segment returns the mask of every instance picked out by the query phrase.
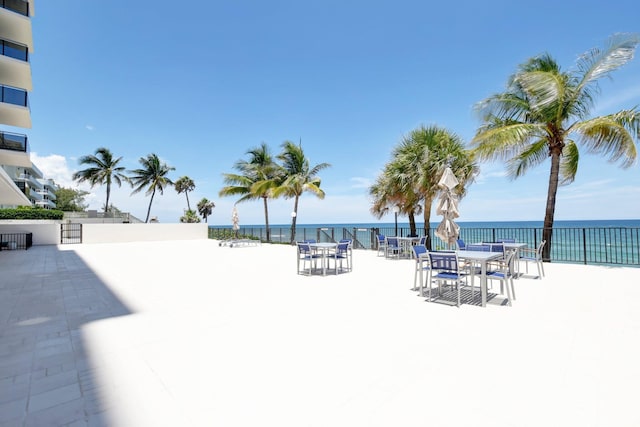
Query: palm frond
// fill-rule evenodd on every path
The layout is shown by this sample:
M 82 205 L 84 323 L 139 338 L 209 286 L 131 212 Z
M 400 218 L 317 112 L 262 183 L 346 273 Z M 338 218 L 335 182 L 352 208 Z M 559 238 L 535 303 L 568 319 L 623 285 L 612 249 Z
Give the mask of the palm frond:
M 531 168 L 540 164 L 548 158 L 548 145 L 546 139 L 541 138 L 527 146 L 507 162 L 507 173 L 510 178 L 515 179 L 525 174 Z
M 563 149 L 563 154 L 560 160 L 560 178 L 559 185 L 568 185 L 574 181 L 578 170 L 579 158 L 579 151 L 577 146 L 573 140 L 567 140 Z
M 610 37 L 607 41 L 604 49 L 596 48 L 591 49 L 579 57 L 577 63 L 577 67 L 583 77 L 579 85 L 581 87 L 597 80 L 629 62 L 633 58 L 636 46 L 640 43 L 640 38 L 637 34 L 621 33 L 617 33 Z
M 629 110 L 624 110 L 614 114 L 597 117 L 587 121 L 579 122 L 573 125 L 572 131 L 580 135 L 580 140 L 590 153 L 600 154 L 608 157 L 609 162 L 620 162 L 621 167 L 626 168 L 631 166 L 636 162 L 637 156 L 637 149 L 635 141 L 640 132 L 640 111 L 634 109 Z

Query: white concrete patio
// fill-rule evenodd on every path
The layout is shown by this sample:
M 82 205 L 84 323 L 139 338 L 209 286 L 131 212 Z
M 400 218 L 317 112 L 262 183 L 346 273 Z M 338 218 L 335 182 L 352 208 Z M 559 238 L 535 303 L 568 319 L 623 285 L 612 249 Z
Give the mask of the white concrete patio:
M 373 251 L 354 251 L 354 272 L 336 276 L 306 277 L 295 274 L 295 247 L 282 245 L 230 248 L 208 239 L 187 241 L 38 246 L 25 251 L 0 251 L 0 426 L 459 426 L 639 426 L 640 413 L 635 406 L 640 382 L 640 269 L 546 263 L 546 279 L 521 278 L 515 282 L 517 299 L 511 308 L 491 301 L 486 308 L 468 304 L 458 308 L 426 301 L 410 290 L 413 279 L 412 260 L 385 260 Z

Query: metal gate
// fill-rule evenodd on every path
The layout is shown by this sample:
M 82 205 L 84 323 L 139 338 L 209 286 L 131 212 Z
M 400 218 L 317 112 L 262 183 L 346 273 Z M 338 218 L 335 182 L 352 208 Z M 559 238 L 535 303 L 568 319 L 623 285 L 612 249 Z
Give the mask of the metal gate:
M 82 223 L 61 223 L 60 244 L 69 244 L 82 243 Z

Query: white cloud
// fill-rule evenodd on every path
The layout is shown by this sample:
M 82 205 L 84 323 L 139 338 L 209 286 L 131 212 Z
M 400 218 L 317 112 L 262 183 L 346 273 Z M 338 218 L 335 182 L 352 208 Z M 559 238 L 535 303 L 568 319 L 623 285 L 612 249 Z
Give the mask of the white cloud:
M 45 178 L 54 180 L 59 185 L 65 187 L 74 187 L 77 185 L 73 182 L 72 177 L 73 171 L 68 166 L 66 158 L 60 155 L 54 154 L 43 157 L 38 156 L 37 152 L 32 152 L 30 156 L 31 160 L 43 173 Z
M 88 130 L 91 131 L 95 130 L 95 127 L 92 125 L 88 124 L 84 127 Z

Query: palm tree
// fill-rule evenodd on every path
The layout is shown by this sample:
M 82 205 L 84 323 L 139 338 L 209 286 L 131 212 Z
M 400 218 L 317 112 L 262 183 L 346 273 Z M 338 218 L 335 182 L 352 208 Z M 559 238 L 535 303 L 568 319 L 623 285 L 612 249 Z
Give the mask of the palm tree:
M 370 211 L 380 218 L 393 206 L 399 206 L 400 212 L 409 216 L 411 234 L 416 234 L 415 215 L 424 214 L 424 234 L 430 237 L 430 218 L 432 205 L 441 191 L 438 184 L 446 167 L 450 167 L 460 184 L 453 190 L 461 197 L 465 194 L 467 186 L 474 180 L 478 170 L 471 154 L 466 148 L 460 137 L 446 129 L 436 126 L 422 126 L 410 132 L 392 152 L 392 159 L 385 167 L 384 171 L 369 191 L 375 200 Z M 430 238 L 426 245 L 431 249 Z
M 148 223 L 151 208 L 154 197 L 158 190 L 162 196 L 165 186 L 173 185 L 173 183 L 167 176 L 169 172 L 176 170 L 160 160 L 156 154 L 153 153 L 139 159 L 142 168 L 137 169 L 130 171 L 131 175 L 130 180 L 134 189 L 131 194 L 135 194 L 147 188 L 145 195 L 151 195 L 145 222 Z
M 192 191 L 195 189 L 195 185 L 192 179 L 187 176 L 184 176 L 175 181 L 174 187 L 178 194 L 180 194 L 184 192 L 187 200 L 188 211 L 191 211 L 188 195 L 188 191 Z
M 544 162 L 549 157 L 551 161 L 542 238 L 547 241 L 543 253 L 543 259 L 549 262 L 557 191 L 559 185 L 567 185 L 574 181 L 578 170 L 579 144 L 588 152 L 607 156 L 611 162 L 619 162 L 622 168 L 630 167 L 638 156 L 634 139 L 640 138 L 640 112 L 637 107 L 598 117 L 590 117 L 598 87 L 598 81 L 631 60 L 640 38 L 633 34 L 618 34 L 611 37 L 604 49 L 593 48 L 578 58 L 576 70 L 566 72 L 547 54 L 532 58 L 520 66 L 516 73 L 509 78 L 507 90 L 503 93 L 493 95 L 477 105 L 483 122 L 474 139 L 475 151 L 481 159 L 503 159 L 507 161 L 507 172 L 512 179 L 522 176 L 531 168 Z
M 294 206 L 292 214 L 291 239 L 291 245 L 295 240 L 295 234 L 299 197 L 305 192 L 309 192 L 322 199 L 325 195 L 324 191 L 320 189 L 321 179 L 316 175 L 322 170 L 332 166 L 327 163 L 323 163 L 310 167 L 309 159 L 305 157 L 301 144 L 297 145 L 289 141 L 285 141 L 282 145 L 283 151 L 278 155 L 278 159 L 282 162 L 282 166 L 284 174 L 282 183 L 278 187 L 274 189 L 273 194 L 276 197 L 283 195 L 287 198 L 294 198 Z
M 210 201 L 206 198 L 202 198 L 198 203 L 197 206 L 199 214 L 204 218 L 205 222 L 207 222 L 208 216 L 212 215 L 212 211 L 215 206 L 214 202 Z
M 122 157 L 114 159 L 113 155 L 109 149 L 102 147 L 96 150 L 94 155 L 87 155 L 80 158 L 79 163 L 83 165 L 90 165 L 90 167 L 74 173 L 72 178 L 80 183 L 85 181 L 89 182 L 92 188 L 96 185 L 106 185 L 106 191 L 105 214 L 109 206 L 111 187 L 112 182 L 116 183 L 120 187 L 124 179 L 125 183 L 129 179 L 123 174 L 125 167 L 117 165 L 122 159 Z
M 196 212 L 197 211 L 191 210 L 190 209 L 186 211 L 182 217 L 180 217 L 180 222 L 183 223 L 200 223 L 201 221 Z
M 416 228 L 415 215 L 419 215 L 422 211 L 422 207 L 420 203 L 420 196 L 415 191 L 416 188 L 412 174 L 411 164 L 404 159 L 400 158 L 395 158 L 386 164 L 384 169 L 370 188 L 369 193 L 374 200 L 369 211 L 379 219 L 388 213 L 393 208 L 398 208 L 398 213 L 405 214 L 408 216 L 411 234 L 416 234 Z
M 219 196 L 233 196 L 237 195 L 242 196 L 236 203 L 262 198 L 263 201 L 267 242 L 270 242 L 270 233 L 268 209 L 268 199 L 273 197 L 273 189 L 279 185 L 282 175 L 281 168 L 275 163 L 268 147 L 264 142 L 258 147 L 252 148 L 245 153 L 249 155 L 249 160 L 240 160 L 235 163 L 234 168 L 240 173 L 236 174 L 223 174 L 225 184 L 228 184 L 220 190 Z

